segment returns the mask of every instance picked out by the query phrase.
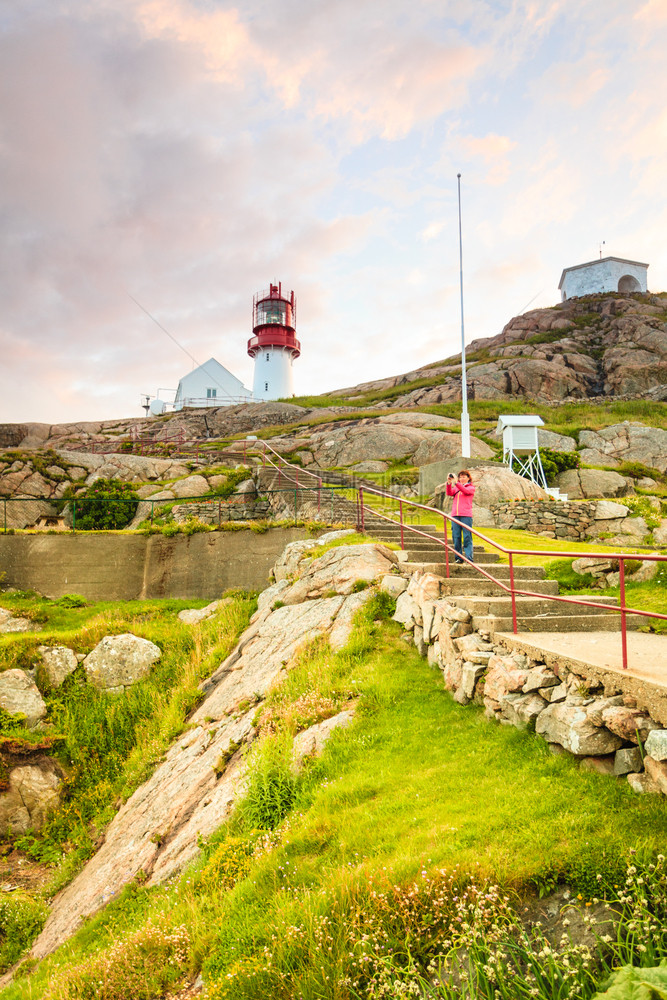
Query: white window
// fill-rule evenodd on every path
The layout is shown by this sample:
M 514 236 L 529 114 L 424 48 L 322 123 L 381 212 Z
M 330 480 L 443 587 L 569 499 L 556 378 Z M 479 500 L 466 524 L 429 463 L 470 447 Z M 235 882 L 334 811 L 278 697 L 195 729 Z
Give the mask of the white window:
M 213 388 L 207 388 L 206 392 L 207 396 L 208 399 L 217 397 L 217 389 Z

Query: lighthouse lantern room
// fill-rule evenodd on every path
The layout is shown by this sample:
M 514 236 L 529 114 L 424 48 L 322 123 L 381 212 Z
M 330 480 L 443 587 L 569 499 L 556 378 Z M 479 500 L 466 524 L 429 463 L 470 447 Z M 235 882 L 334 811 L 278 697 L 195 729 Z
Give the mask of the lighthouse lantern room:
M 248 353 L 254 360 L 253 398 L 257 400 L 272 400 L 291 397 L 293 393 L 292 367 L 294 359 L 300 356 L 300 343 L 296 337 L 296 300 L 294 292 L 282 294 L 282 284 L 270 285 L 269 290 L 256 294 L 253 301 L 253 335 L 248 342 Z

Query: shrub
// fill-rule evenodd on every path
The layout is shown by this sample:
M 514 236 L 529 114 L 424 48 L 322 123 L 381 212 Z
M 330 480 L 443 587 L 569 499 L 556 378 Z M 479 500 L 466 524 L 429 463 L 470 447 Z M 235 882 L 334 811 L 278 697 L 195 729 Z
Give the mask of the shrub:
M 561 452 L 546 448 L 540 448 L 540 457 L 548 485 L 553 485 L 557 475 L 562 472 L 580 467 L 580 455 L 576 452 Z
M 630 477 L 634 479 L 651 478 L 659 481 L 664 478 L 659 469 L 647 466 L 640 462 L 636 461 L 625 461 L 619 465 L 617 470 L 619 474 Z
M 136 511 L 139 499 L 132 485 L 113 479 L 98 479 L 83 493 L 71 502 L 76 504 L 76 526 L 83 530 L 103 530 L 124 528 L 132 519 Z
M 253 829 L 273 830 L 279 825 L 292 808 L 296 797 L 296 778 L 292 770 L 292 740 L 287 734 L 280 733 L 261 738 L 255 745 L 248 764 L 248 783 L 246 795 L 239 805 L 239 812 L 245 824 Z
M 65 594 L 54 602 L 59 606 L 66 608 L 82 608 L 88 606 L 88 602 L 82 595 L 76 594 Z

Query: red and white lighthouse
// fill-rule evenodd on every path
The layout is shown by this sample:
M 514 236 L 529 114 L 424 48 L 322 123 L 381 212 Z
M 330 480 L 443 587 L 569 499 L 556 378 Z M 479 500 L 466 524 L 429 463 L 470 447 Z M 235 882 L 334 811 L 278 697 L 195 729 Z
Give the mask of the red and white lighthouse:
M 293 393 L 292 365 L 294 360 L 300 356 L 300 343 L 296 337 L 296 299 L 293 291 L 283 294 L 282 284 L 270 285 L 269 290 L 256 294 L 253 301 L 253 335 L 248 342 L 248 353 L 254 360 L 253 398 L 257 400 L 271 400 L 291 397 Z

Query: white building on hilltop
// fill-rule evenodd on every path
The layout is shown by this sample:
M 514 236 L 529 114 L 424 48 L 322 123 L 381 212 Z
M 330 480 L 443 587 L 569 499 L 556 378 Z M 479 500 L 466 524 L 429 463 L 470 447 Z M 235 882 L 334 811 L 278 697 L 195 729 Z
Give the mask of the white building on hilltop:
M 252 395 L 239 380 L 214 358 L 210 358 L 208 361 L 193 370 L 187 375 L 180 379 L 173 405 L 173 410 L 179 410 L 185 407 L 204 407 L 234 405 L 252 400 Z
M 561 293 L 562 301 L 574 297 L 605 292 L 614 292 L 627 293 L 647 291 L 647 264 L 616 257 L 607 257 L 564 269 L 558 286 Z

